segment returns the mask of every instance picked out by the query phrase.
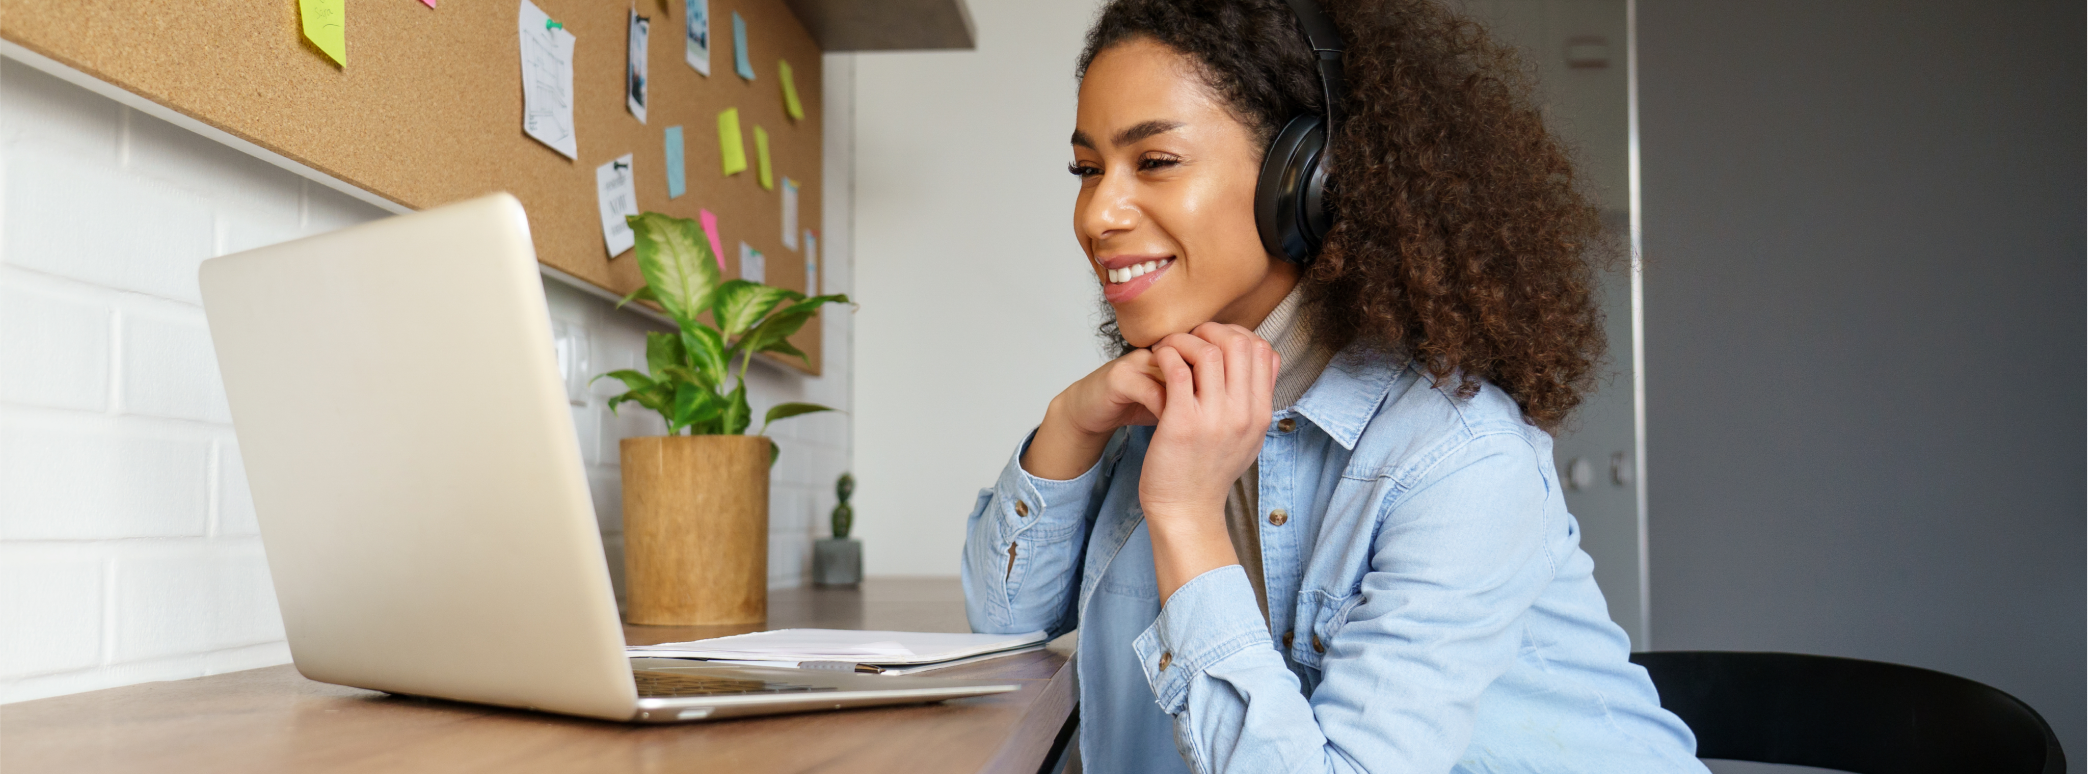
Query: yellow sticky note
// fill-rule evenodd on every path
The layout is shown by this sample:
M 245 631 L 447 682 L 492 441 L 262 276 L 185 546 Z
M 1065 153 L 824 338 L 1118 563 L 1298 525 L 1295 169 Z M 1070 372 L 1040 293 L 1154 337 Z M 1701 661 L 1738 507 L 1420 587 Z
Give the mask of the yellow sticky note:
M 753 129 L 758 165 L 759 182 L 764 189 L 773 190 L 774 184 L 769 151 L 768 135 L 762 127 L 758 125 Z
M 793 70 L 791 66 L 787 61 L 779 60 L 780 80 L 786 111 L 789 117 L 794 120 L 801 120 L 803 116 L 802 105 L 794 83 Z
M 723 175 L 728 176 L 745 170 L 748 165 L 736 107 L 722 111 L 718 119 L 718 131 Z M 757 137 L 761 130 L 757 127 Z M 766 171 L 766 162 L 762 168 Z M 765 144 L 762 149 L 765 155 Z
M 343 67 L 346 61 L 344 0 L 299 0 L 301 23 L 304 36 L 329 57 Z

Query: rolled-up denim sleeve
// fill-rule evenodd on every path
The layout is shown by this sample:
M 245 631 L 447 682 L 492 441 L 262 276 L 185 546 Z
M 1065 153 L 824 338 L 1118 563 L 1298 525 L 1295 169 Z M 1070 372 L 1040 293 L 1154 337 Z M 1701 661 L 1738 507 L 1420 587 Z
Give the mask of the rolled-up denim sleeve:
M 1080 561 L 1086 540 L 1094 488 L 1108 455 L 1073 480 L 1051 480 L 1032 476 L 1019 463 L 1030 441 L 1025 439 L 1008 461 L 994 486 L 980 491 L 968 521 L 961 573 L 969 622 L 974 632 L 1015 633 L 1043 630 L 1055 637 L 1077 627 L 1072 610 L 1078 594 Z
M 1541 534 L 1547 488 L 1535 450 L 1522 438 L 1500 434 L 1467 441 L 1406 487 L 1393 482 L 1372 504 L 1378 532 L 1371 544 L 1370 569 L 1324 633 L 1307 631 L 1315 623 L 1299 622 L 1298 637 L 1318 636 L 1325 647 L 1319 684 L 1309 698 L 1273 644 L 1243 569 L 1234 565 L 1206 572 L 1179 588 L 1134 645 L 1160 708 L 1175 718 L 1177 746 L 1195 770 L 1206 772 L 1357 772 L 1450 771 L 1470 743 L 1479 695 L 1511 666 L 1519 643 L 1513 624 L 1548 584 L 1554 571 Z

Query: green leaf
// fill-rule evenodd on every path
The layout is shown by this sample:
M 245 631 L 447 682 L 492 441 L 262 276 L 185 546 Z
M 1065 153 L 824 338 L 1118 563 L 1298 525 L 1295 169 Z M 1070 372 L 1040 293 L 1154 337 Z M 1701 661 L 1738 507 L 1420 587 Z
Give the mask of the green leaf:
M 771 438 L 771 458 L 770 467 L 773 468 L 780 456 L 780 445 Z
M 669 315 L 687 327 L 702 312 L 713 305 L 720 280 L 717 261 L 699 224 L 691 219 L 675 218 L 654 211 L 626 218 L 635 235 L 636 258 L 654 298 Z
M 620 380 L 629 391 L 640 391 L 654 386 L 655 380 L 645 374 L 632 370 L 625 369 L 614 371 L 597 376 L 590 380 L 589 384 L 604 378 L 614 378 Z
M 641 287 L 620 299 L 614 307 L 620 309 L 624 306 L 633 301 L 658 301 L 653 293 L 650 286 L 646 285 Z
M 657 381 L 664 375 L 666 367 L 682 364 L 687 360 L 681 338 L 674 334 L 661 332 L 647 332 L 646 337 L 647 342 L 646 355 L 648 369 Z
M 732 280 L 719 287 L 713 313 L 724 339 L 728 341 L 736 339 L 753 327 L 775 306 L 786 299 L 803 298 L 802 294 L 785 289 L 742 280 Z
M 681 335 L 682 343 L 689 365 L 707 380 L 705 386 L 714 390 L 725 382 L 729 373 L 729 357 L 722 337 L 716 330 L 708 326 L 699 325 L 684 328 Z
M 722 433 L 736 435 L 743 433 L 751 421 L 751 410 L 747 401 L 745 384 L 743 379 L 725 399 L 727 403 L 721 415 Z
M 777 310 L 753 328 L 740 342 L 741 347 L 757 352 L 775 351 L 774 345 L 783 341 L 795 333 L 826 303 L 847 303 L 846 295 L 837 295 L 803 298 Z M 809 361 L 802 353 L 790 348 L 789 352 Z
M 777 341 L 766 345 L 758 352 L 768 352 L 797 357 L 809 367 L 810 363 L 809 356 L 786 341 Z
M 771 407 L 766 414 L 760 435 L 765 435 L 766 429 L 769 424 L 777 420 L 812 413 L 834 411 L 832 408 L 817 404 L 798 402 L 786 402 Z
M 701 426 L 716 418 L 721 410 L 722 399 L 714 392 L 700 387 L 692 382 L 684 382 L 678 387 L 674 401 L 672 421 L 676 425 L 691 428 L 692 432 L 698 432 Z

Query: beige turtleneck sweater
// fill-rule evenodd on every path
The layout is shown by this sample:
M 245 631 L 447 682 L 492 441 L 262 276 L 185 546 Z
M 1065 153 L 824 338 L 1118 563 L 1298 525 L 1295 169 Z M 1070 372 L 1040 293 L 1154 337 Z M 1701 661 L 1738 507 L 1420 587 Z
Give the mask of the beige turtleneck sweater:
M 1255 330 L 1255 334 L 1271 344 L 1281 358 L 1272 398 L 1272 409 L 1278 411 L 1294 405 L 1316 380 L 1332 358 L 1333 353 L 1313 345 L 1301 314 L 1302 291 L 1295 286 Z M 1267 622 L 1268 604 L 1262 563 L 1259 523 L 1263 520 L 1258 503 L 1259 480 L 1258 458 L 1234 484 L 1225 504 L 1226 525 L 1231 542 L 1255 592 L 1257 602 Z

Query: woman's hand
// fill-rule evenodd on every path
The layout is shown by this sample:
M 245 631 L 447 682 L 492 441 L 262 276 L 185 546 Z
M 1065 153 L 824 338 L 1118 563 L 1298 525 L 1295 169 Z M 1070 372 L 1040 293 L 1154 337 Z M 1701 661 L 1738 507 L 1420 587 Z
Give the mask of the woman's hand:
M 1115 359 L 1068 387 L 1053 399 L 1022 461 L 1024 470 L 1043 479 L 1063 480 L 1076 478 L 1095 464 L 1114 430 L 1125 425 L 1155 425 L 1164 405 L 1164 390 L 1152 351 L 1141 349 Z
M 1272 394 L 1279 363 L 1273 348 L 1249 330 L 1235 325 L 1204 323 L 1187 334 L 1172 334 L 1154 345 L 1152 358 L 1165 383 L 1164 400 L 1153 439 L 1147 449 L 1140 484 L 1140 499 L 1152 541 L 1160 596 L 1163 602 L 1183 584 L 1208 570 L 1239 563 L 1227 532 L 1223 508 L 1232 485 L 1258 456 L 1272 413 Z

